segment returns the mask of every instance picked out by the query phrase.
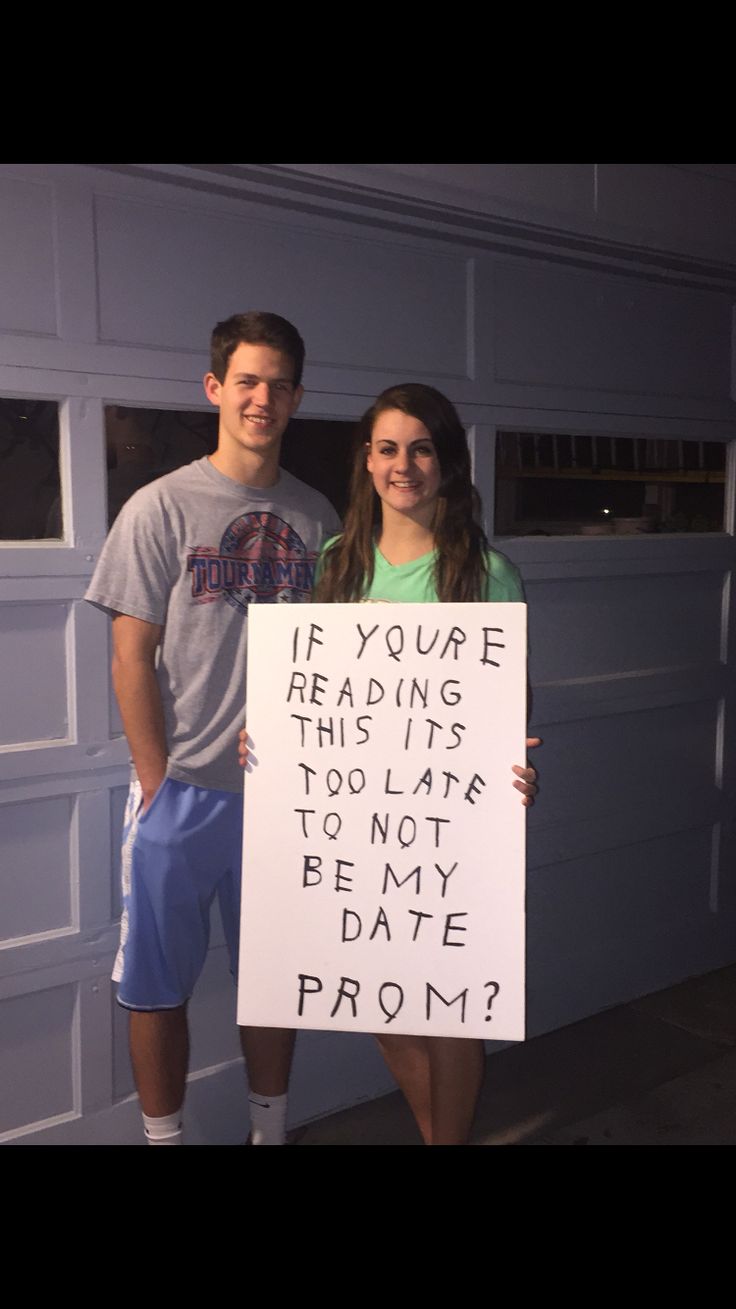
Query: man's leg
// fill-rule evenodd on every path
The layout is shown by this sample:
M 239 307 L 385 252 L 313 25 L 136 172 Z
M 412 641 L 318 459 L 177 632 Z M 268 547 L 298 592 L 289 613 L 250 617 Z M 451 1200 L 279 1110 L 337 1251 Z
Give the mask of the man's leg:
M 131 1059 L 148 1141 L 157 1144 L 182 1144 L 181 1123 L 189 1055 L 187 1004 L 206 957 L 209 933 L 209 908 L 215 876 L 210 870 L 218 851 L 211 832 L 219 811 L 217 795 L 166 778 L 147 813 L 135 807 L 124 844 L 124 919 L 121 925 L 121 946 L 112 977 L 119 983 L 118 1001 L 130 1011 L 129 1039 Z
M 130 1055 L 148 1140 L 153 1144 L 181 1144 L 182 1133 L 181 1120 L 189 1055 L 189 1038 L 186 1005 L 175 1009 L 151 1011 L 131 1011 L 129 1030 Z
M 281 1145 L 285 1143 L 288 1086 L 296 1034 L 292 1029 L 241 1026 L 238 1030 L 246 1067 L 249 1089 L 249 1104 L 251 1128 L 249 1142 L 253 1144 Z M 224 822 L 229 826 L 230 848 L 230 867 L 228 875 L 222 878 L 217 889 L 222 923 L 229 953 L 233 978 L 237 982 L 238 974 L 241 904 L 242 816 L 242 796 L 232 796 Z
M 242 1048 L 246 1063 L 250 1090 L 249 1103 L 251 1122 L 251 1140 L 253 1145 L 281 1145 L 285 1143 L 288 1084 L 296 1034 L 293 1030 L 269 1028 L 241 1027 L 239 1031 Z
M 189 1054 L 189 1040 L 186 1005 L 181 1008 L 148 1012 L 130 1011 L 129 1037 L 131 1060 L 137 1089 L 143 1111 L 147 1116 L 160 1117 L 176 1112 L 183 1103 Z

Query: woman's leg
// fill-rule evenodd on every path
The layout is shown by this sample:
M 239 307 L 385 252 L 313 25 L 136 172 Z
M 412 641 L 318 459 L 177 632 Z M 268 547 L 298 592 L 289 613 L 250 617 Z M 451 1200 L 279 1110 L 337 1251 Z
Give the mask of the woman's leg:
M 425 1145 L 467 1144 L 470 1134 L 484 1073 L 485 1059 L 483 1043 L 479 1040 L 380 1034 L 376 1038 L 389 1070 L 403 1093 L 415 1118 Z
M 483 1042 L 479 1040 L 435 1037 L 427 1039 L 430 1070 L 431 1128 L 431 1145 L 459 1145 L 468 1143 L 484 1073 L 485 1057 Z
M 388 1068 L 405 1097 L 416 1121 L 425 1144 L 432 1144 L 432 1121 L 431 1117 L 429 1039 L 418 1036 L 376 1034 L 376 1038 Z

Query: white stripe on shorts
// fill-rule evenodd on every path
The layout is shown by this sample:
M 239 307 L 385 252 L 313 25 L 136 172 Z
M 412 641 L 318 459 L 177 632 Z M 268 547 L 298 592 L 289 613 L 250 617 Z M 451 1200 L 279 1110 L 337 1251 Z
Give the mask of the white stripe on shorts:
M 111 976 L 113 981 L 120 982 L 123 974 L 124 950 L 128 938 L 129 920 L 127 904 L 130 893 L 132 853 L 138 827 L 138 820 L 143 800 L 142 788 L 138 778 L 133 778 L 130 783 L 124 816 L 121 853 L 121 883 L 123 902 L 123 908 L 120 926 L 120 941 Z

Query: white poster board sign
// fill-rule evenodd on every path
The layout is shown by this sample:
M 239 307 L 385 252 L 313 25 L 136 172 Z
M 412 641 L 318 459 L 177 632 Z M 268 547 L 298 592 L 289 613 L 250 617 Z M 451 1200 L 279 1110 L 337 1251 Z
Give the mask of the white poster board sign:
M 238 1023 L 249 1025 L 523 1040 L 525 1033 L 525 812 L 510 767 L 526 760 L 526 606 L 519 603 L 455 604 L 326 604 L 250 607 L 246 717 L 253 758 L 245 777 L 244 849 Z

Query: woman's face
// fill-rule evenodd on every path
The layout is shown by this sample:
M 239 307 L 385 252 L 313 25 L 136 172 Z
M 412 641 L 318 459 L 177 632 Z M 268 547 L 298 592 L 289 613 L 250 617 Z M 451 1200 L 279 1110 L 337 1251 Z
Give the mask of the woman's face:
M 374 424 L 367 455 L 367 467 L 383 507 L 420 520 L 428 525 L 433 515 L 441 482 L 440 464 L 431 435 L 421 421 L 395 408 L 380 413 Z

